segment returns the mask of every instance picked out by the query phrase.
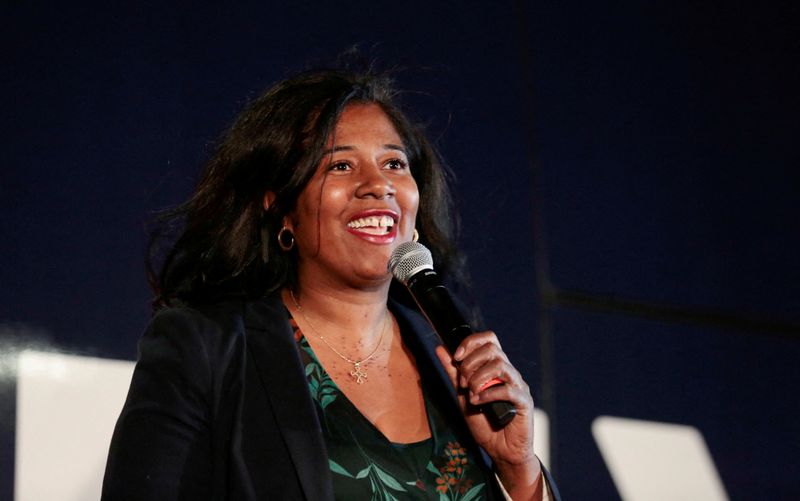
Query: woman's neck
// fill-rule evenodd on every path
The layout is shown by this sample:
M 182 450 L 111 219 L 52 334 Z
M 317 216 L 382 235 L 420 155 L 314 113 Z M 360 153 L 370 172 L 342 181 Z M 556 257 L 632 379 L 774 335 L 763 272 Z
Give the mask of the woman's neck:
M 376 339 L 381 335 L 387 320 L 388 311 L 386 306 L 389 284 L 375 289 L 357 289 L 326 287 L 321 283 L 305 284 L 301 283 L 295 290 L 284 289 L 282 296 L 284 302 L 298 321 L 305 321 L 307 327 L 330 340 L 348 341 L 355 338 L 369 345 L 371 340 Z

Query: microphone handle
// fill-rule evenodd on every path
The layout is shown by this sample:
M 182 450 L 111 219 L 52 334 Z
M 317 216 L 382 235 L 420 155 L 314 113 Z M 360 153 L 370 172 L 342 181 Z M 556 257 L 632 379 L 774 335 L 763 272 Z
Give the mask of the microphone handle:
M 452 354 L 466 337 L 474 332 L 455 305 L 448 291 L 441 283 L 435 271 L 428 268 L 411 276 L 406 284 L 423 313 L 439 335 L 447 349 Z M 516 415 L 516 408 L 509 401 L 497 401 L 480 405 L 479 409 L 484 413 L 492 426 L 496 429 L 500 429 L 507 425 Z

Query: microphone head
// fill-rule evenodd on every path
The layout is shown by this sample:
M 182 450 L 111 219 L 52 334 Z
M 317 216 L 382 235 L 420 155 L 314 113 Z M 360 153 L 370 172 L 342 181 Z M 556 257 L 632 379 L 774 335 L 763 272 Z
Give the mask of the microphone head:
M 423 245 L 417 242 L 410 241 L 401 244 L 394 250 L 389 260 L 388 267 L 396 279 L 405 285 L 409 278 L 416 273 L 425 269 L 433 269 L 433 259 L 429 250 Z

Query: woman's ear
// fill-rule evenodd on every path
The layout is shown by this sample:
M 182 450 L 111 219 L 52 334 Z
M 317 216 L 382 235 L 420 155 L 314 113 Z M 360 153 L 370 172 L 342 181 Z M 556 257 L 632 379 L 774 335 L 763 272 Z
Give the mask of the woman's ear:
M 263 204 L 262 204 L 265 211 L 269 209 L 272 205 L 273 204 L 276 197 L 275 193 L 271 191 L 267 191 L 264 195 L 263 200 Z
M 275 201 L 277 197 L 275 193 L 271 191 L 267 191 L 264 195 L 263 200 L 263 207 L 265 211 L 268 211 Z M 282 221 L 282 226 L 287 228 L 291 230 L 293 227 L 293 223 L 292 219 L 291 214 L 285 214 Z

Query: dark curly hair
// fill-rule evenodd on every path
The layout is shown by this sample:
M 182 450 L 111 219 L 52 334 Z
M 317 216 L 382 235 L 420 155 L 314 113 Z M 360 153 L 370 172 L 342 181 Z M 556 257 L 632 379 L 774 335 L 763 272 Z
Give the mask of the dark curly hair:
M 147 266 L 156 309 L 176 302 L 191 303 L 211 301 L 233 294 L 256 298 L 287 285 L 292 286 L 296 278 L 294 252 L 282 252 L 276 239 L 284 216 L 292 211 L 298 197 L 313 175 L 322 157 L 326 142 L 344 108 L 350 103 L 375 103 L 386 113 L 403 140 L 420 196 L 417 225 L 423 243 L 432 251 L 438 270 L 458 282 L 463 273 L 462 261 L 455 245 L 457 224 L 449 188 L 449 175 L 434 148 L 419 128 L 413 125 L 397 106 L 391 80 L 386 74 L 358 73 L 347 70 L 318 70 L 299 74 L 276 84 L 248 105 L 222 137 L 205 167 L 200 181 L 190 199 L 177 207 L 161 214 L 151 235 Z M 274 201 L 266 211 L 263 207 L 264 194 L 269 191 L 275 194 Z M 170 230 L 177 229 L 166 252 L 159 251 Z M 395 284 L 391 294 L 403 294 Z

